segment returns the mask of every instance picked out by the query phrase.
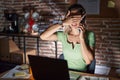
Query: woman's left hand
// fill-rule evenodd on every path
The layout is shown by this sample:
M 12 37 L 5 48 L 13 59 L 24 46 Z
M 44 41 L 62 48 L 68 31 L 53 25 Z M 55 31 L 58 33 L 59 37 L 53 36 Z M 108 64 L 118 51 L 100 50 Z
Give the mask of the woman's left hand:
M 80 25 L 79 28 L 80 32 L 79 39 L 80 37 L 80 42 L 83 40 L 85 40 L 85 31 L 86 31 L 84 27 L 84 25 Z

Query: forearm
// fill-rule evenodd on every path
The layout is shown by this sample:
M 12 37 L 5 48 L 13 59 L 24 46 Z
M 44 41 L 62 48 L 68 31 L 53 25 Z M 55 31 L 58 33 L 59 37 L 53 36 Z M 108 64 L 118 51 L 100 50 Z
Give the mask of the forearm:
M 51 25 L 47 30 L 43 32 L 40 36 L 41 39 L 44 40 L 49 37 L 53 34 L 60 28 L 61 28 L 61 25 L 59 24 L 53 24 L 55 25 Z
M 93 56 L 94 52 L 93 54 L 94 51 L 87 47 L 86 42 L 85 44 L 85 40 L 81 40 L 81 44 L 82 54 L 87 64 L 90 64 L 93 59 L 95 58 Z

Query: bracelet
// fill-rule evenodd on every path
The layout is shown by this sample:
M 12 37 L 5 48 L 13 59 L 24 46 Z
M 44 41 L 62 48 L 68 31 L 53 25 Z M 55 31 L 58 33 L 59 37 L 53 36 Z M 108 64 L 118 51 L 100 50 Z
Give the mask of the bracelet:
M 63 20 L 59 21 L 59 23 L 61 26 L 62 28 L 63 26 L 63 21 L 61 21 Z

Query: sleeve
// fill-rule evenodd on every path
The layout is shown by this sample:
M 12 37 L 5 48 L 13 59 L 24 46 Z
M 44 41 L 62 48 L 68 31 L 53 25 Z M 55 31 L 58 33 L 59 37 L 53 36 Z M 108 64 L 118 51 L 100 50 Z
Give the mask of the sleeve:
M 58 41 L 62 41 L 63 40 L 63 36 L 64 36 L 62 31 L 58 31 L 57 33 Z
M 90 32 L 88 36 L 89 44 L 89 46 L 94 47 L 95 47 L 95 36 L 94 32 Z

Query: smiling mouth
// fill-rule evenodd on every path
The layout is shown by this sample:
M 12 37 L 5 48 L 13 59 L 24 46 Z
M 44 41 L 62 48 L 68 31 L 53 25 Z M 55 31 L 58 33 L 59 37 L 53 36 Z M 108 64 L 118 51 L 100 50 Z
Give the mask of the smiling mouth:
M 72 24 L 72 26 L 77 26 L 77 24 Z
M 76 28 L 78 27 L 78 24 L 72 24 L 70 25 Z

